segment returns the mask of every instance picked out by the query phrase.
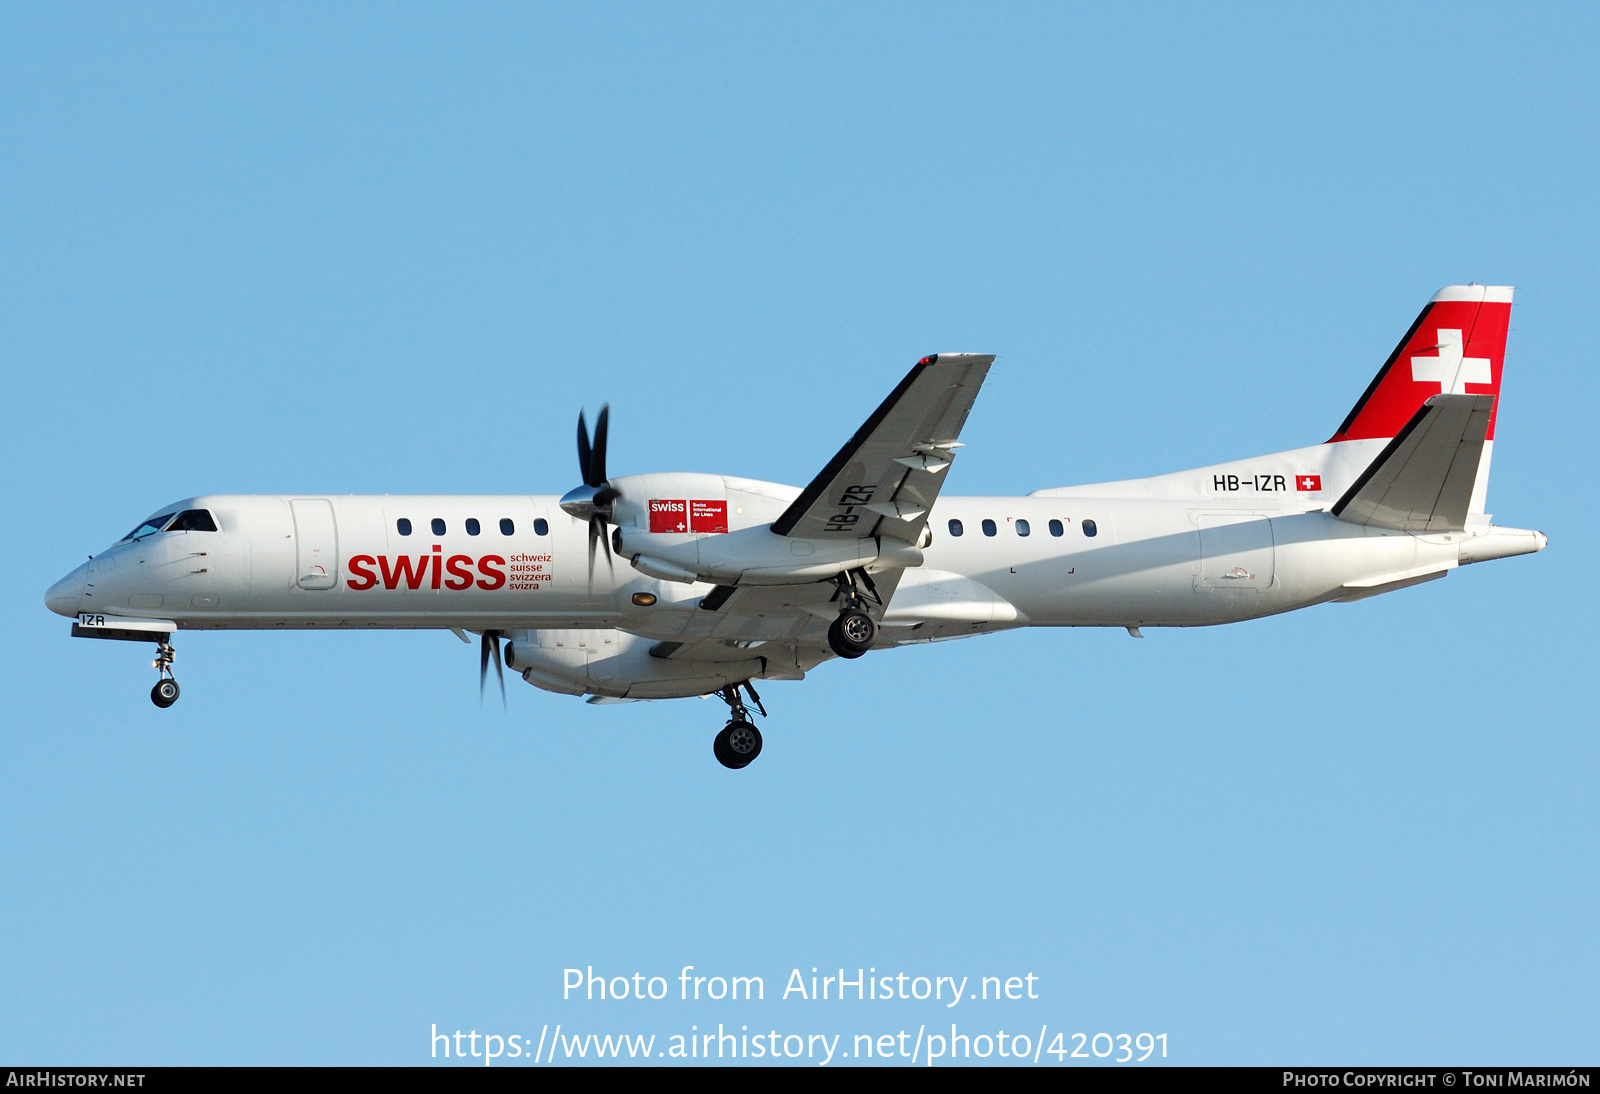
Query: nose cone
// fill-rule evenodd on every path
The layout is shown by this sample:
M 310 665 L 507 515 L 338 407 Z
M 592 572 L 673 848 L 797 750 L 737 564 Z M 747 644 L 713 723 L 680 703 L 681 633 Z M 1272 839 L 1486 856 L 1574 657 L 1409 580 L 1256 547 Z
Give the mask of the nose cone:
M 45 603 L 48 609 L 57 614 L 73 618 L 78 612 L 87 574 L 87 565 L 81 565 L 68 575 L 50 587 L 45 596 Z

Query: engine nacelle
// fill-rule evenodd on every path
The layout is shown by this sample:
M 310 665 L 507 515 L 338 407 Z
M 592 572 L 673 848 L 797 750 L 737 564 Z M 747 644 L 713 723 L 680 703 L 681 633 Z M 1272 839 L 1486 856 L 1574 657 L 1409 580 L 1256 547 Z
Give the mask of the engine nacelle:
M 648 473 L 611 478 L 610 483 L 620 492 L 613 509 L 612 522 L 625 530 L 641 532 L 720 533 L 773 522 L 799 493 L 796 488 L 737 477 L 699 473 Z
M 613 629 L 589 630 L 535 630 L 510 632 L 505 654 L 506 664 L 532 685 L 553 692 L 575 695 L 593 694 L 619 698 L 672 698 L 705 695 L 732 684 L 761 677 L 766 664 L 759 656 L 727 661 L 670 661 L 649 656 L 654 641 Z
M 724 476 L 692 473 L 664 473 L 627 476 L 610 480 L 620 493 L 613 512 L 616 551 L 643 573 L 658 579 L 686 583 L 705 581 L 722 584 L 783 585 L 817 582 L 857 567 L 873 570 L 922 565 L 921 549 L 893 538 L 874 539 L 846 538 L 809 539 L 776 535 L 770 526 L 801 493 L 789 486 Z
M 822 540 L 783 536 L 773 533 L 768 524 L 717 535 L 673 535 L 620 530 L 617 540 L 620 552 L 642 572 L 661 579 L 687 582 L 697 580 L 722 584 L 773 585 L 802 584 L 824 580 L 850 569 L 864 568 L 869 571 L 922 565 L 923 551 L 911 544 L 888 538 Z

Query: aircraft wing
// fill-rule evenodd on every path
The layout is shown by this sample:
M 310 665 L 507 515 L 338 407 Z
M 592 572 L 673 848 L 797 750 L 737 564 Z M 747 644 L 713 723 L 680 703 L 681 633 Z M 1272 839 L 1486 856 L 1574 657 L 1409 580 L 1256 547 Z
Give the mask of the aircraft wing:
M 995 356 L 979 354 L 938 354 L 923 358 L 784 513 L 771 526 L 777 534 L 808 538 L 854 538 L 885 537 L 916 543 L 959 444 L 958 436 Z
M 1413 532 L 1459 531 L 1463 530 L 1495 400 L 1491 395 L 1443 394 L 1429 398 L 1331 510 L 1334 516 L 1353 523 Z

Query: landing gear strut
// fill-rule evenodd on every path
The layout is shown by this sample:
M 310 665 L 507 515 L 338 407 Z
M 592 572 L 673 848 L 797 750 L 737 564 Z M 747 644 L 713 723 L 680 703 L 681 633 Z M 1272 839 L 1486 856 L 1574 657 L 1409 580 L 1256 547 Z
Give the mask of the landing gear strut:
M 871 647 L 877 636 L 878 626 L 864 608 L 865 598 L 869 597 L 881 606 L 881 600 L 864 568 L 838 575 L 834 580 L 840 591 L 841 611 L 828 629 L 828 642 L 831 650 L 841 658 L 853 659 L 864 655 Z
M 749 682 L 728 686 L 718 693 L 730 708 L 730 718 L 727 724 L 714 738 L 713 749 L 717 760 L 727 768 L 737 770 L 749 765 L 761 752 L 763 741 L 759 730 L 749 719 L 749 713 L 740 695 L 741 688 L 748 692 L 751 700 L 762 715 L 766 713 L 757 693 Z
M 174 679 L 171 667 L 175 659 L 175 651 L 168 640 L 168 635 L 162 634 L 157 643 L 157 656 L 151 665 L 159 671 L 161 677 L 151 691 L 151 701 L 159 708 L 167 708 L 177 701 L 180 693 L 179 687 Z

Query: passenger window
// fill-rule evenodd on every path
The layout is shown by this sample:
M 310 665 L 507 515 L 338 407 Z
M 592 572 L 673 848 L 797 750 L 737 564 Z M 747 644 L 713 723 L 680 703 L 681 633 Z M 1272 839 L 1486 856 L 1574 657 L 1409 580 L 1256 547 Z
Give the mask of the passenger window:
M 543 518 L 536 518 L 533 525 L 535 534 L 539 536 L 544 536 L 548 534 L 549 529 L 548 522 Z
M 201 509 L 183 511 L 178 517 L 168 528 L 169 531 L 193 531 L 214 532 L 218 530 L 212 516 L 208 511 Z
M 480 534 L 481 528 L 479 521 L 475 518 L 467 518 L 465 522 L 465 526 L 467 533 L 471 536 L 476 536 Z
M 410 536 L 412 533 L 412 525 L 409 519 L 401 517 L 397 520 L 396 525 L 398 533 L 402 536 Z
M 1049 532 L 1054 537 L 1061 537 L 1064 532 L 1063 523 L 1058 519 L 1051 519 L 1048 523 Z
M 1021 537 L 1029 536 L 1031 532 L 1031 528 L 1028 520 L 1019 518 L 1015 522 L 1017 534 Z
M 144 521 L 119 542 L 124 542 L 153 534 L 162 530 L 174 515 L 171 511 Z
M 949 534 L 953 537 L 959 537 L 963 535 L 964 529 L 962 522 L 958 519 L 949 519 L 948 524 Z
M 501 518 L 499 522 L 500 533 L 504 536 L 512 536 L 515 530 L 513 521 L 509 518 Z
M 445 521 L 440 518 L 433 518 L 431 521 L 431 530 L 434 536 L 441 537 L 445 535 L 446 531 Z
M 1091 519 L 1084 519 L 1081 523 L 1084 535 L 1091 538 L 1097 536 L 1097 526 L 1095 521 Z
M 997 528 L 995 522 L 991 519 L 986 518 L 981 521 L 982 530 L 985 536 L 992 537 L 997 534 Z

